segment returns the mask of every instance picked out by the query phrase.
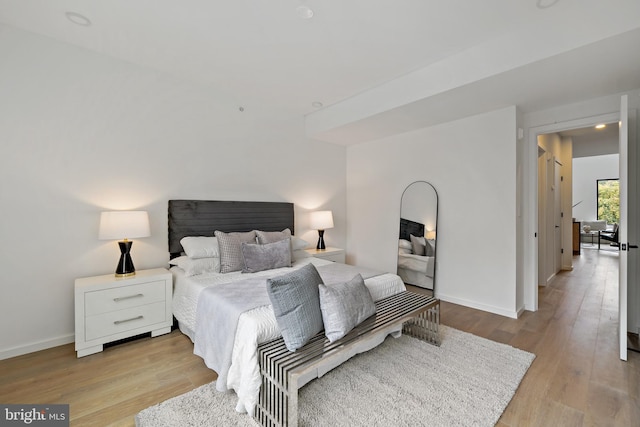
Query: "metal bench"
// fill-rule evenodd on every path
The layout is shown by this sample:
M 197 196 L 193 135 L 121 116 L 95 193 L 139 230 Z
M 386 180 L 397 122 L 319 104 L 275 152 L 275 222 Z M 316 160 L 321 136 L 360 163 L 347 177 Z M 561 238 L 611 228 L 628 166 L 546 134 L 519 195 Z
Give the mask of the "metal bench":
M 322 331 L 303 347 L 292 353 L 287 349 L 282 338 L 263 343 L 257 347 L 262 381 L 258 403 L 254 412 L 254 419 L 263 426 L 285 426 L 294 427 L 298 425 L 298 390 L 310 381 L 323 375 L 358 353 L 368 350 L 384 340 L 388 334 L 398 330 L 401 325 L 404 333 L 422 339 L 435 345 L 439 345 L 439 313 L 440 301 L 433 297 L 408 291 L 404 291 L 376 302 L 377 313 L 366 320 L 355 328 L 344 337 L 330 344 Z

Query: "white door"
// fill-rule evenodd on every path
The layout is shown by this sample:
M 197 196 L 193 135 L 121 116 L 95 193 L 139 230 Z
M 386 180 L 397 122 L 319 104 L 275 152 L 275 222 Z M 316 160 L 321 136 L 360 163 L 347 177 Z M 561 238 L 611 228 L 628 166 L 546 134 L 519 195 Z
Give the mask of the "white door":
M 629 188 L 628 169 L 628 96 L 624 94 L 621 98 L 621 103 L 619 127 L 619 152 L 620 156 L 619 174 L 620 196 L 620 213 L 619 236 L 620 247 L 619 256 L 619 327 L 620 351 L 620 359 L 627 361 L 627 305 L 628 243 L 628 192 Z
M 561 172 L 561 164 L 554 158 L 554 186 L 553 190 L 554 204 L 553 212 L 554 226 L 554 245 L 553 249 L 554 253 L 554 275 L 560 271 L 562 267 L 562 211 L 561 207 L 562 191 L 561 183 L 562 179 Z
M 555 266 L 555 261 L 556 257 L 555 248 L 555 198 L 556 191 L 555 190 L 555 157 L 548 153 L 547 155 L 546 168 L 545 195 L 546 199 L 545 212 L 546 217 L 545 242 L 545 285 L 549 284 L 556 273 Z

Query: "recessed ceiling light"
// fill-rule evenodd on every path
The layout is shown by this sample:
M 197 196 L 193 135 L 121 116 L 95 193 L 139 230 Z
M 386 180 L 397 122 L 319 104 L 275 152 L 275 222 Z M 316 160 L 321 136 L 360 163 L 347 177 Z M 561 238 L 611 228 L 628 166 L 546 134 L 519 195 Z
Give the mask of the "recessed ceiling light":
M 606 124 L 599 124 L 594 127 L 597 129 L 604 129 L 606 126 Z
M 296 8 L 296 11 L 299 17 L 303 19 L 311 19 L 314 15 L 314 13 L 312 9 L 307 6 L 301 5 Z
M 318 101 L 312 102 L 311 106 L 315 108 L 319 108 L 323 107 L 323 103 Z
M 536 7 L 540 9 L 544 9 L 549 8 L 553 6 L 559 2 L 559 0 L 537 0 L 536 5 Z
M 66 12 L 65 15 L 68 20 L 73 23 L 77 25 L 88 27 L 92 25 L 92 22 L 85 16 L 75 12 Z

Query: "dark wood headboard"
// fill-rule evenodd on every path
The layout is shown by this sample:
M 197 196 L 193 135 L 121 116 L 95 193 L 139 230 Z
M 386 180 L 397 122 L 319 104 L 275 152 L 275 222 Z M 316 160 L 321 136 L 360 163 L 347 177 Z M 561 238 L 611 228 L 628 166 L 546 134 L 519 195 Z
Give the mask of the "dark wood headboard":
M 168 200 L 168 240 L 170 257 L 174 258 L 184 252 L 179 240 L 187 236 L 213 236 L 216 230 L 227 232 L 244 232 L 253 230 L 272 231 L 280 231 L 288 227 L 294 235 L 294 203 L 279 202 L 212 201 L 198 200 Z
M 424 234 L 425 228 L 424 224 L 413 221 L 407 219 L 401 218 L 400 221 L 400 227 L 399 238 L 401 239 L 410 240 L 410 235 L 412 234 L 417 237 L 426 235 Z

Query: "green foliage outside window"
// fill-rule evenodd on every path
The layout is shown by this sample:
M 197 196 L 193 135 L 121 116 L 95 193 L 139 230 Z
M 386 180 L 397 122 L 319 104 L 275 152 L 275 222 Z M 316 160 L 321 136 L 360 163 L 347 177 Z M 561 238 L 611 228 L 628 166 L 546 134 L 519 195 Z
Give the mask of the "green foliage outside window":
M 608 224 L 619 223 L 620 207 L 619 179 L 610 179 L 606 180 L 597 180 L 597 220 L 606 220 Z

